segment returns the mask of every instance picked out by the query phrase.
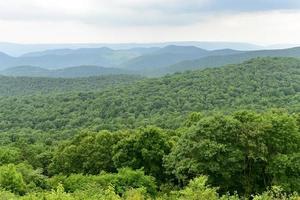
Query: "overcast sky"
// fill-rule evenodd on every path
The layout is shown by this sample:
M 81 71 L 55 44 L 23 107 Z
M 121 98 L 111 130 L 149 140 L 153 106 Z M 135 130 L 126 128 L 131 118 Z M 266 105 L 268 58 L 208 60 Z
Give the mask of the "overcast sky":
M 103 42 L 108 43 L 131 42 L 153 42 L 176 41 L 222 41 L 245 42 L 260 44 L 295 43 L 300 44 L 300 0 L 0 0 L 0 41 L 5 42 L 32 43 L 91 43 Z

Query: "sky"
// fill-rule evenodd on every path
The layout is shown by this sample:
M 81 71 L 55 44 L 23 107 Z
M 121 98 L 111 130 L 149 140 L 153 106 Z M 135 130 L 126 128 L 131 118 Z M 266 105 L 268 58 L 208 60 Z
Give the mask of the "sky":
M 245 42 L 263 45 L 280 44 L 300 44 L 300 0 L 0 0 L 0 42 L 30 43 L 126 43 L 131 42 L 140 43 L 176 41 L 218 41 Z

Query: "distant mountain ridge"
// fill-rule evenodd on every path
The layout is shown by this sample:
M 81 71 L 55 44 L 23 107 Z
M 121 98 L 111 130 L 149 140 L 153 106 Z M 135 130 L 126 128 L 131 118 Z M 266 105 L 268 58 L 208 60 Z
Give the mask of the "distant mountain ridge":
M 237 64 L 253 58 L 262 57 L 296 57 L 296 58 L 300 57 L 300 47 L 293 47 L 295 48 L 284 49 L 268 50 L 252 51 L 229 55 L 222 55 L 210 56 L 194 60 L 189 60 L 180 62 L 175 64 L 171 66 L 166 69 L 169 73 L 182 71 L 199 69 L 203 68 L 212 67 L 216 67 L 228 64 Z
M 230 50 L 222 50 L 210 51 L 192 46 L 179 46 L 172 45 L 161 48 L 137 48 L 122 50 L 114 50 L 106 47 L 98 48 L 65 49 L 57 49 L 38 52 L 33 52 L 17 57 L 13 57 L 5 54 L 1 54 L 0 65 L 0 70 L 18 66 L 36 66 L 47 69 L 57 69 L 85 65 L 91 65 L 115 68 L 125 68 L 131 70 L 148 70 L 144 68 L 148 68 L 153 69 L 153 67 L 158 68 L 166 67 L 181 61 L 186 60 L 198 59 L 199 58 L 210 55 L 219 55 L 236 53 L 240 53 L 240 51 Z
M 241 53 L 243 51 L 239 51 L 228 49 L 209 51 L 192 46 L 177 46 L 171 45 L 149 54 L 142 55 L 138 57 L 132 59 L 125 63 L 120 66 L 122 68 L 139 71 L 143 73 L 143 72 L 156 73 L 154 72 L 162 73 L 165 68 L 176 63 L 187 60 L 191 60 L 208 56 L 215 55 L 229 55 Z
M 12 56 L 20 56 L 31 52 L 35 52 L 48 50 L 59 49 L 69 49 L 92 48 L 96 48 L 107 47 L 111 49 L 118 50 L 122 49 L 143 48 L 162 48 L 166 46 L 172 45 L 183 46 L 193 46 L 208 50 L 225 49 L 230 48 L 228 49 L 247 50 L 255 50 L 267 48 L 262 46 L 257 45 L 248 43 L 236 42 L 228 42 L 206 41 L 184 41 L 178 42 L 167 42 L 145 43 L 83 43 L 61 44 L 26 44 L 8 43 L 0 42 L 0 51 L 8 54 Z
M 77 50 L 65 49 L 52 50 L 41 52 L 35 52 L 18 57 L 14 57 L 6 55 L 4 59 L 0 59 L 0 69 L 4 69 L 17 66 L 29 65 L 34 66 L 38 66 L 44 68 L 51 69 L 55 69 L 75 66 L 84 65 L 95 65 L 109 67 L 113 67 L 133 58 L 141 55 L 144 53 L 140 53 L 136 50 L 114 50 L 107 48 L 92 48 L 90 49 L 75 49 Z
M 249 59 L 260 57 L 300 57 L 300 47 L 285 49 L 246 51 L 241 51 L 230 49 L 208 50 L 203 49 L 193 46 L 182 46 L 171 45 L 161 48 L 156 47 L 150 48 L 138 48 L 118 50 L 114 50 L 106 47 L 98 48 L 64 49 L 57 49 L 25 54 L 19 57 L 13 57 L 4 53 L 0 53 L 0 73 L 11 76 L 73 77 L 81 77 L 111 74 L 139 74 L 145 76 L 160 76 L 167 74 L 189 70 L 213 67 L 217 67 L 229 64 L 236 64 L 241 63 Z
M 1 75 L 19 77 L 45 77 L 66 78 L 88 77 L 95 76 L 109 75 L 126 74 L 133 74 L 135 73 L 127 70 L 115 68 L 108 68 L 96 66 L 80 66 L 54 70 L 50 70 L 38 67 L 30 66 L 19 66 L 17 67 L 9 68 L 0 72 Z

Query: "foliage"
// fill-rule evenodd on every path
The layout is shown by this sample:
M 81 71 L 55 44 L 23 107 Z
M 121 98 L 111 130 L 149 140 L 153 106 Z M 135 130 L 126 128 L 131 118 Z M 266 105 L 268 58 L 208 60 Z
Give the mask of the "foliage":
M 299 107 L 300 77 L 300 63 L 297 59 L 283 58 L 260 58 L 236 65 L 213 69 L 170 75 L 161 78 L 140 80 L 129 85 L 125 76 L 125 82 L 115 77 L 106 77 L 104 85 L 98 85 L 95 77 L 84 80 L 89 83 L 81 87 L 79 79 L 70 80 L 70 84 L 78 80 L 72 93 L 56 94 L 56 90 L 49 89 L 47 95 L 43 94 L 27 96 L 21 95 L 43 92 L 59 79 L 51 80 L 48 84 L 42 81 L 39 89 L 37 78 L 33 82 L 19 82 L 22 78 L 16 78 L 16 85 L 10 85 L 18 96 L 0 97 L 0 197 L 5 199 L 87 199 L 144 200 L 207 199 L 233 200 L 244 199 L 299 199 L 296 193 L 300 191 L 300 120 Z M 68 80 L 61 79 L 65 87 L 59 89 L 66 90 Z M 83 92 L 90 83 L 95 85 Z M 24 87 L 31 88 L 29 92 L 25 89 L 23 94 Z M 9 92 L 3 96 L 13 94 Z M 119 85 L 126 82 L 125 86 Z
M 193 180 L 191 180 L 187 187 L 183 190 L 179 192 L 179 197 L 177 198 L 182 200 L 186 199 L 195 200 L 201 199 L 205 199 L 216 200 L 218 199 L 218 194 L 216 189 L 214 188 L 210 188 L 205 185 L 207 181 L 207 177 L 201 176 Z
M 53 93 L 51 94 L 60 93 L 98 91 L 115 86 L 127 84 L 135 82 L 141 79 L 141 76 L 129 75 L 112 75 L 102 76 L 83 78 L 53 78 L 31 77 L 8 77 L 0 75 L 0 96 L 18 96 L 23 95 L 42 94 L 46 94 Z
M 16 167 L 12 164 L 7 164 L 9 165 L 4 165 L 0 167 L 0 187 L 9 191 L 19 194 L 23 194 L 25 193 L 26 185 L 23 179 L 23 177 L 21 173 L 17 171 Z
M 222 111 L 230 112 L 238 109 L 265 110 L 269 108 L 285 108 L 293 112 L 299 112 L 300 90 L 300 80 L 299 76 L 300 64 L 299 60 L 288 58 L 263 58 L 249 61 L 239 65 L 225 67 L 165 76 L 161 78 L 149 79 L 122 86 L 106 89 L 99 92 L 91 92 L 71 93 L 54 95 L 50 90 L 40 89 L 50 95 L 40 95 L 21 97 L 0 97 L 0 130 L 5 131 L 24 129 L 30 129 L 47 132 L 54 131 L 71 131 L 86 128 L 97 130 L 118 130 L 126 128 L 135 128 L 148 125 L 155 125 L 159 127 L 175 129 L 179 127 L 189 113 L 199 111 L 203 112 Z M 94 90 L 99 85 L 95 84 Z M 75 79 L 76 84 L 80 83 Z M 83 89 L 90 92 L 90 89 Z
M 141 170 L 134 171 L 128 168 L 123 168 L 125 169 L 120 169 L 118 173 L 103 173 L 99 175 L 89 175 L 87 176 L 79 174 L 74 174 L 67 176 L 55 176 L 50 180 L 50 184 L 55 188 L 61 183 L 62 183 L 67 192 L 73 192 L 85 189 L 89 189 L 89 187 L 102 188 L 107 188 L 112 185 L 117 194 L 124 194 L 128 190 L 134 188 L 144 188 L 148 194 L 155 195 L 156 193 L 156 185 L 155 181 L 153 177 L 144 175 L 144 172 L 140 171 Z
M 19 149 L 11 147 L 1 147 L 0 150 L 0 165 L 8 164 L 11 163 L 15 164 L 21 161 L 21 153 Z
M 114 166 L 112 158 L 113 154 L 112 147 L 123 137 L 122 134 L 115 133 L 111 133 L 107 131 L 102 131 L 98 133 L 87 133 L 81 134 L 77 136 L 71 141 L 64 143 L 58 148 L 53 157 L 52 163 L 50 169 L 55 173 L 59 173 L 59 172 L 67 174 L 75 173 L 79 173 L 98 174 L 103 171 L 115 172 L 117 170 Z
M 230 116 L 222 115 L 217 115 L 200 119 L 198 123 L 187 131 L 180 139 L 170 154 L 166 158 L 166 165 L 170 173 L 174 173 L 180 181 L 185 182 L 194 177 L 204 174 L 209 175 L 209 183 L 220 187 L 221 191 L 228 191 L 232 192 L 237 191 L 242 194 L 249 195 L 257 192 L 261 192 L 273 184 L 283 184 L 287 190 L 294 191 L 299 191 L 299 165 L 296 152 L 300 152 L 300 134 L 294 118 L 285 113 L 265 113 L 259 114 L 247 111 L 241 111 Z
M 170 150 L 170 146 L 168 142 L 167 138 L 162 131 L 153 127 L 151 127 L 146 129 L 142 130 L 137 133 L 133 133 L 129 136 L 118 142 L 114 147 L 114 153 L 113 160 L 116 168 L 129 167 L 134 169 L 138 169 L 143 168 L 146 174 L 154 176 L 157 180 L 164 181 L 164 176 L 163 172 L 165 171 L 163 165 L 163 159 L 164 155 L 168 154 Z

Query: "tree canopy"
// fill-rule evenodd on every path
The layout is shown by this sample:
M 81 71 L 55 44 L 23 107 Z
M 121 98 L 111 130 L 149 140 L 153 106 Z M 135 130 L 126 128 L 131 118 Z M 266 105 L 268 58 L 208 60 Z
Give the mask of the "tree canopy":
M 2 96 L 0 102 L 0 197 L 4 199 L 25 199 L 29 200 L 42 199 L 65 199 L 70 200 L 89 199 L 140 200 L 144 199 L 173 200 L 177 199 L 184 200 L 197 199 L 234 200 L 244 199 L 265 200 L 281 199 L 286 200 L 299 200 L 300 189 L 300 61 L 292 58 L 258 58 L 241 64 L 170 75 L 160 78 L 132 80 L 128 77 L 123 81 L 119 79 L 108 78 L 100 80 L 107 83 L 96 88 L 92 88 L 82 91 L 86 86 L 73 85 L 75 89 L 66 93 L 49 90 L 49 94 L 43 94 L 36 84 L 31 92 L 24 91 Z

